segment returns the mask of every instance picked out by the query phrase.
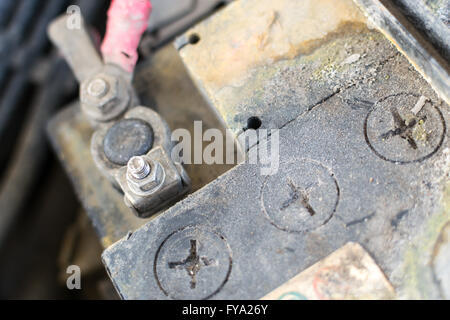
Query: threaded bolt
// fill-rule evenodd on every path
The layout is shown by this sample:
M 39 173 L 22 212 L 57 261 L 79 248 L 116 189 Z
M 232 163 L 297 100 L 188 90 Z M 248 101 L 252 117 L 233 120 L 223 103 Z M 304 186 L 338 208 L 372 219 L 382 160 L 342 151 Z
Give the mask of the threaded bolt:
M 109 85 L 108 84 L 105 80 L 100 78 L 96 78 L 89 83 L 87 90 L 88 94 L 93 97 L 97 98 L 101 98 L 105 96 L 109 89 Z
M 129 175 L 133 178 L 138 180 L 142 180 L 149 176 L 150 172 L 151 172 L 151 168 L 148 162 L 141 156 L 135 156 L 130 159 L 127 166 L 127 171 Z

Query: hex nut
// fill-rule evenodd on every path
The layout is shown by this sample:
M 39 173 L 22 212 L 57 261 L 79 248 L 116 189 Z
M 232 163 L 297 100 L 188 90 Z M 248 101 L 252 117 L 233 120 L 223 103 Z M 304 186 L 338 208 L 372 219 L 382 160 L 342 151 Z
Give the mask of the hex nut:
M 165 180 L 165 173 L 164 169 L 161 164 L 157 161 L 149 160 L 145 158 L 150 166 L 150 172 L 145 178 L 141 179 L 137 179 L 131 175 L 127 173 L 127 182 L 130 189 L 136 194 L 140 196 L 147 196 L 152 194 L 159 190 L 159 189 L 163 184 Z
M 189 185 L 185 184 L 182 177 L 184 174 L 180 173 L 177 165 L 172 162 L 168 152 L 160 146 L 158 146 L 146 155 L 138 157 L 139 161 L 131 164 L 129 173 L 129 166 L 124 166 L 118 169 L 115 175 L 116 182 L 123 192 L 125 203 L 128 207 L 132 209 L 133 213 L 140 218 L 146 218 L 157 212 L 165 206 L 172 203 L 189 190 Z M 147 170 L 141 170 L 145 167 L 140 160 L 142 157 L 146 160 L 151 168 L 150 172 L 147 175 Z M 129 175 L 134 171 L 136 175 Z M 136 177 L 139 179 L 132 179 L 132 176 Z
M 89 83 L 87 89 L 87 93 L 91 96 L 98 98 L 100 98 L 104 97 L 109 90 L 109 83 L 105 80 L 101 78 L 96 78 Z
M 89 79 L 83 82 L 81 86 L 80 99 L 82 103 L 92 107 L 95 107 L 103 112 L 107 112 L 108 106 L 110 103 L 118 97 L 118 80 L 117 78 L 104 73 L 100 73 Z M 94 95 L 91 91 L 93 84 L 100 81 L 104 81 L 107 85 L 107 90 L 101 95 Z
M 108 121 L 122 113 L 127 108 L 131 98 L 125 82 L 120 76 L 115 76 L 103 72 L 97 74 L 83 82 L 80 87 L 80 99 L 83 111 L 90 117 L 98 121 Z M 99 90 L 99 92 L 94 92 L 93 87 L 98 88 L 101 82 L 107 83 L 103 90 Z

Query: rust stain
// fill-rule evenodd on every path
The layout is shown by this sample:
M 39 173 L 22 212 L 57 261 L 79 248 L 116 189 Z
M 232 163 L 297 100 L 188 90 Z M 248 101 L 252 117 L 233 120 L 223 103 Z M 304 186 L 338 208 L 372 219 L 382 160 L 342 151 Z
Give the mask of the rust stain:
M 201 85 L 202 90 L 207 93 L 209 98 L 230 129 L 237 131 L 243 126 L 234 120 L 236 115 L 242 113 L 249 98 L 263 99 L 266 83 L 288 66 L 298 66 L 298 70 L 303 70 L 303 75 L 301 76 L 304 81 L 302 84 L 298 83 L 299 86 L 309 87 L 308 82 L 313 81 L 319 83 L 325 83 L 331 80 L 328 74 L 333 74 L 335 78 L 340 77 L 347 79 L 344 74 L 346 70 L 350 69 L 350 65 L 342 65 L 341 63 L 348 55 L 344 49 L 344 43 L 349 43 L 350 47 L 357 46 L 360 41 L 371 38 L 370 41 L 374 42 L 378 40 L 383 40 L 382 35 L 368 30 L 366 24 L 348 22 L 341 25 L 335 30 L 322 39 L 309 41 L 304 44 L 302 54 L 292 59 L 279 60 L 263 66 L 253 68 L 248 74 L 245 79 L 245 84 L 239 86 L 232 84 L 217 89 L 202 79 L 196 79 Z
M 330 34 L 335 34 L 343 25 L 367 23 L 365 17 L 351 0 L 309 0 L 299 1 L 281 0 L 277 1 L 265 0 L 241 0 L 233 3 L 213 18 L 199 25 L 189 32 L 199 34 L 201 41 L 195 45 L 184 47 L 181 52 L 182 57 L 192 73 L 202 80 L 206 90 L 209 94 L 225 86 L 242 86 L 250 73 L 251 69 L 283 59 L 292 59 L 299 55 L 309 53 L 322 44 Z
M 450 230 L 450 221 L 448 221 L 442 228 L 440 233 L 433 247 L 432 251 L 431 260 L 431 264 L 433 264 L 440 250 L 442 245 L 450 241 L 450 239 L 448 237 L 448 232 L 445 231 L 448 229 Z

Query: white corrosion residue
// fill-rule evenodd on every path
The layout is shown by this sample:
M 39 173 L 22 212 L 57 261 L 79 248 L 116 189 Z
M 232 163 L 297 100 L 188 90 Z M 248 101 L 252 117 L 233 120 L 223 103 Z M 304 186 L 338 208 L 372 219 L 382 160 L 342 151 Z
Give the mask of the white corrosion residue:
M 354 54 L 345 59 L 342 63 L 344 65 L 348 64 L 352 64 L 358 61 L 361 57 L 361 55 L 359 54 Z
M 415 115 L 417 115 L 422 109 L 425 104 L 428 100 L 428 98 L 422 95 L 419 99 L 416 104 L 411 110 L 411 112 Z

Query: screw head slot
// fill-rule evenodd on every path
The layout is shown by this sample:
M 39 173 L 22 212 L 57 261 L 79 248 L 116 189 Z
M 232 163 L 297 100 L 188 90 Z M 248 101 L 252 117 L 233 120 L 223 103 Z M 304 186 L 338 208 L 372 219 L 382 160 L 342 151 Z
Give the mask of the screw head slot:
M 327 168 L 318 162 L 307 159 L 296 160 L 296 161 L 284 164 L 277 175 L 268 177 L 263 184 L 260 197 L 262 210 L 272 225 L 283 231 L 295 233 L 309 232 L 327 223 L 333 216 L 335 212 L 339 201 L 340 191 L 337 180 L 332 172 Z
M 369 113 L 366 118 L 364 125 L 364 133 L 366 142 L 372 151 L 381 159 L 398 164 L 405 164 L 419 162 L 423 161 L 429 158 L 439 150 L 444 140 L 446 129 L 445 121 L 441 111 L 430 101 L 426 102 L 422 109 L 416 114 L 413 109 L 421 95 L 406 93 L 399 93 L 380 99 Z
M 230 247 L 224 237 L 214 231 L 198 227 L 188 226 L 174 232 L 167 237 L 159 247 L 155 257 L 153 269 L 155 278 L 159 287 L 166 296 L 173 299 L 208 299 L 218 294 L 228 280 L 232 269 L 232 256 Z

